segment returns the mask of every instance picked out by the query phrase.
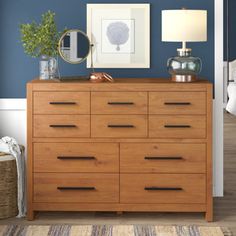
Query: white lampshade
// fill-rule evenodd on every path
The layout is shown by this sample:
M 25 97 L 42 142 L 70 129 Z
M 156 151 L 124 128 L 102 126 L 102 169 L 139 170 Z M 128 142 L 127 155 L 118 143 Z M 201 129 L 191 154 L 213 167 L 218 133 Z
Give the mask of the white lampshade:
M 171 42 L 198 42 L 207 41 L 207 10 L 192 10 L 183 9 L 179 10 L 162 10 L 162 41 Z

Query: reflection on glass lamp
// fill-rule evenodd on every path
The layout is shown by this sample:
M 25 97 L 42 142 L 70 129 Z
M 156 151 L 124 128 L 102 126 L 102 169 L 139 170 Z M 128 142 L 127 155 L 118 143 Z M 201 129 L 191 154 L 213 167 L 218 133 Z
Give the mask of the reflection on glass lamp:
M 191 49 L 186 49 L 185 51 L 181 50 L 177 50 L 178 54 L 178 56 L 174 57 L 168 59 L 167 66 L 168 71 L 171 75 L 173 80 L 177 82 L 188 82 L 195 81 L 197 77 L 197 76 L 201 71 L 202 67 L 202 63 L 200 58 L 191 56 Z
M 186 47 L 186 42 L 200 42 L 207 41 L 207 12 L 204 10 L 190 10 L 183 9 L 179 10 L 166 10 L 162 11 L 162 41 L 171 42 L 182 42 L 182 49 L 177 49 L 178 55 L 169 59 L 167 63 L 167 68 L 172 77 L 172 80 L 176 82 L 191 82 L 196 81 L 198 75 L 201 71 L 202 63 L 200 58 L 191 56 L 191 49 Z

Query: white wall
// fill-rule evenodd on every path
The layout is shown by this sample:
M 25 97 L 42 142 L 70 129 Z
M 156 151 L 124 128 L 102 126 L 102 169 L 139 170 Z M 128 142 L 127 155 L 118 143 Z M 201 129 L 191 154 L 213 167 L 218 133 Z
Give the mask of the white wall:
M 224 77 L 223 50 L 223 31 L 224 27 L 223 22 L 223 0 L 215 0 L 215 82 L 214 86 L 215 92 L 214 90 L 215 98 L 214 103 L 213 134 L 213 162 L 214 188 L 214 192 L 216 196 L 223 196 L 224 188 L 224 164 L 223 143 L 224 136 L 223 127 L 224 123 L 223 112 L 223 99 Z
M 26 99 L 0 99 L 0 137 L 6 136 L 10 136 L 16 139 L 18 143 L 23 145 L 26 146 Z

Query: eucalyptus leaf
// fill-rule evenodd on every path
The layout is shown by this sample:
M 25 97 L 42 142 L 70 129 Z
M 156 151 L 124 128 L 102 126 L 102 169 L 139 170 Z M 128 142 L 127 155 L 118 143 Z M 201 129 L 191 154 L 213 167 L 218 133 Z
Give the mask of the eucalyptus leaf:
M 25 53 L 33 57 L 39 57 L 43 55 L 54 57 L 58 55 L 57 45 L 60 38 L 60 36 L 65 32 L 58 32 L 55 20 L 55 13 L 50 11 L 47 12 L 42 15 L 42 17 L 41 21 L 38 25 L 34 20 L 32 23 L 20 24 L 21 41 L 24 49 Z

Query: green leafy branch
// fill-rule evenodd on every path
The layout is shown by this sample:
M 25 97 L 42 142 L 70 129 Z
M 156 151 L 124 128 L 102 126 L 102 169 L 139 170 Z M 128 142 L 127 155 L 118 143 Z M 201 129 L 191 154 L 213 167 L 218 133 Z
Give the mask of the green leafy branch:
M 63 32 L 62 33 L 57 31 L 57 28 L 55 20 L 55 13 L 50 11 L 49 11 L 42 15 L 42 18 L 41 23 L 37 24 L 34 20 L 30 25 L 29 23 L 25 24 L 20 24 L 21 42 L 22 42 L 25 53 L 33 57 L 38 57 L 42 55 L 45 55 L 54 57 L 58 55 L 58 51 L 57 48 L 59 39 Z

